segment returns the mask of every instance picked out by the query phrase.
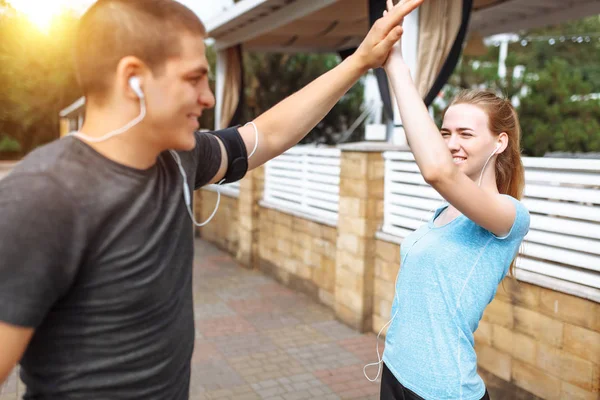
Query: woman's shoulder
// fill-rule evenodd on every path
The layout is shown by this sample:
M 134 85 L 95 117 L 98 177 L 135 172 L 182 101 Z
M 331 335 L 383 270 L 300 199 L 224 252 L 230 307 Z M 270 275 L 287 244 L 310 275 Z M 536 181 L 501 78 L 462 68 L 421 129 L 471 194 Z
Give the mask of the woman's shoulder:
M 511 237 L 519 238 L 521 239 L 528 233 L 530 224 L 530 215 L 529 211 L 525 205 L 522 201 L 511 196 L 507 194 L 501 194 L 499 195 L 508 200 L 506 204 L 512 204 L 515 210 L 515 214 L 513 223 L 511 229 L 508 234 L 502 237 L 496 237 L 499 239 L 505 239 Z
M 514 197 L 510 195 L 506 194 L 500 194 L 500 196 L 509 200 L 514 206 L 515 207 L 517 212 L 521 212 L 525 214 L 529 215 L 529 211 L 522 200 L 517 199 Z

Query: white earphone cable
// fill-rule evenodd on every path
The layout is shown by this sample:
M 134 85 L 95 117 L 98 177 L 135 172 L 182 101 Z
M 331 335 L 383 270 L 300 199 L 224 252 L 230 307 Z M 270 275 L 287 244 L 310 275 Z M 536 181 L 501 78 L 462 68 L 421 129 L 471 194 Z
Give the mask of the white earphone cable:
M 105 141 L 111 138 L 124 133 L 138 124 L 145 118 L 146 114 L 146 109 L 144 97 L 140 97 L 140 108 L 141 106 L 140 114 L 134 119 L 124 126 L 120 128 L 110 132 L 100 137 L 92 137 L 85 134 L 81 132 L 72 132 L 70 135 L 78 137 L 85 140 L 89 142 L 96 143 Z
M 191 207 L 191 191 L 187 182 L 187 176 L 181 162 L 179 155 L 171 149 L 170 152 L 177 164 L 181 175 L 183 179 L 183 195 L 187 210 L 190 217 L 195 226 L 201 227 L 209 223 L 216 214 L 220 205 L 221 193 L 218 187 L 220 185 L 226 180 L 224 179 L 217 183 L 215 188 L 217 193 L 217 201 L 212 213 L 204 222 L 198 223 L 195 219 Z M 248 158 L 249 160 L 254 155 L 258 145 L 259 136 L 257 127 L 255 123 L 251 121 L 244 125 L 252 125 L 255 132 L 255 143 L 252 151 Z
M 482 180 L 483 174 L 487 165 L 491 159 L 499 149 L 500 145 L 497 145 L 495 149 L 488 158 L 481 171 L 478 183 L 478 186 L 481 186 L 481 182 Z

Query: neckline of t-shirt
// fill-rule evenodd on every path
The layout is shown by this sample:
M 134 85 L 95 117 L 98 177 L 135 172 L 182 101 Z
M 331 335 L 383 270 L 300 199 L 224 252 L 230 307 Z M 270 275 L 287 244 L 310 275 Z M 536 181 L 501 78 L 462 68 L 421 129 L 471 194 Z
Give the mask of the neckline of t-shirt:
M 462 213 L 457 216 L 453 219 L 445 224 L 440 226 L 435 226 L 435 221 L 440 214 L 446 209 L 449 207 L 449 204 L 445 204 L 445 205 L 439 208 L 438 209 L 435 213 L 431 220 L 430 220 L 428 225 L 430 229 L 441 229 L 449 226 L 459 219 L 464 216 Z
M 84 151 L 91 156 L 99 160 L 118 173 L 124 174 L 135 177 L 144 178 L 151 176 L 158 165 L 158 161 L 150 167 L 145 169 L 139 169 L 121 164 L 107 157 L 100 153 L 86 142 L 75 137 L 72 137 L 73 141 Z

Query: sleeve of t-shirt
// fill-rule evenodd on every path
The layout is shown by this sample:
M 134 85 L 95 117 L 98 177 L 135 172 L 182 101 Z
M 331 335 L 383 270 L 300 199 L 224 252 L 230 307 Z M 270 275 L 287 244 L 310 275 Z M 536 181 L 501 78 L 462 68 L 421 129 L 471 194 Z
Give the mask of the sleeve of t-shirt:
M 193 152 L 194 154 L 194 160 L 196 169 L 194 187 L 197 189 L 207 184 L 218 173 L 222 158 L 221 148 L 217 138 L 213 135 L 207 132 L 196 132 L 196 146 Z
M 511 229 L 508 234 L 502 237 L 497 237 L 497 239 L 504 240 L 516 240 L 521 241 L 527 234 L 529 230 L 530 224 L 530 216 L 529 212 L 525 206 L 520 201 L 516 199 L 511 196 L 507 196 L 513 203 L 515 207 L 516 213 L 514 221 Z
M 51 306 L 68 290 L 76 273 L 76 263 L 71 249 L 77 234 L 75 215 L 77 211 L 67 192 L 51 177 L 41 174 L 12 175 L 0 181 L 0 321 L 14 325 L 35 328 L 42 322 Z

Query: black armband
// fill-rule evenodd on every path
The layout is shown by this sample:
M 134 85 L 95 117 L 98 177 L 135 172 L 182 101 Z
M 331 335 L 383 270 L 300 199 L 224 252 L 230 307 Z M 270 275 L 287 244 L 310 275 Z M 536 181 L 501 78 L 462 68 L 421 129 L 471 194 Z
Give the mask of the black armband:
M 238 181 L 244 177 L 248 169 L 248 160 L 246 146 L 238 130 L 238 126 L 212 132 L 210 132 L 221 140 L 225 147 L 228 159 L 228 164 L 226 173 L 224 179 L 226 180 L 222 183 L 230 183 Z

